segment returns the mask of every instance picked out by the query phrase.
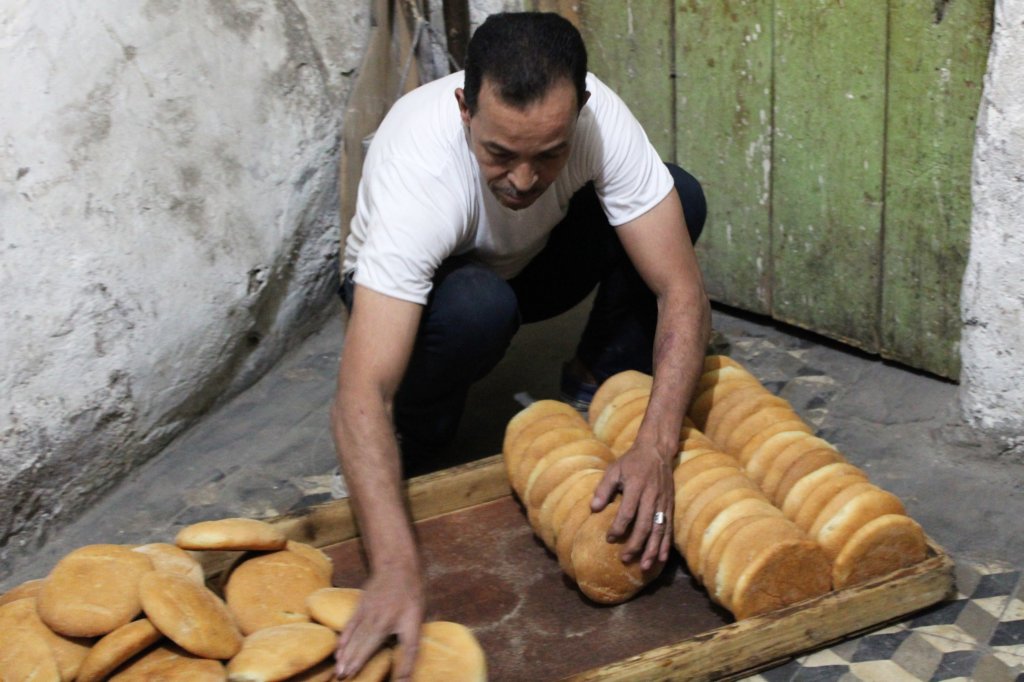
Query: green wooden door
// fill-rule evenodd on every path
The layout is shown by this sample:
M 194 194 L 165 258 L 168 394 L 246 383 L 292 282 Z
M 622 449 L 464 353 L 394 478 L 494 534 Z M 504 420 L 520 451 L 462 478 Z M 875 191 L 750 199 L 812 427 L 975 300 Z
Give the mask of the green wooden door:
M 698 249 L 709 293 L 714 300 L 801 326 L 903 363 L 955 379 L 959 371 L 959 294 L 969 238 L 971 149 L 992 23 L 992 0 L 678 0 L 535 0 L 535 7 L 560 11 L 580 25 L 590 51 L 592 69 L 622 95 L 646 127 L 657 148 L 695 174 L 705 186 L 710 216 Z

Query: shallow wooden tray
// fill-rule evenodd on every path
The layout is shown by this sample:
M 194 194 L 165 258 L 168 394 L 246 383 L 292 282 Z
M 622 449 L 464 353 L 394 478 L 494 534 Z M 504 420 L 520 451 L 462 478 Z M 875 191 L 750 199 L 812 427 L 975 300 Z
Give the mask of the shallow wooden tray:
M 703 680 L 737 678 L 947 599 L 953 592 L 953 563 L 940 547 L 930 542 L 929 556 L 924 562 L 869 583 L 835 592 L 768 614 L 734 623 L 729 613 L 714 606 L 678 560 L 671 563 L 660 578 L 629 603 L 611 608 L 592 605 L 562 575 L 554 558 L 533 536 L 521 509 L 511 494 L 500 457 L 493 457 L 408 481 L 408 497 L 424 557 L 428 618 L 458 621 L 473 628 L 486 652 L 491 680 L 554 679 L 589 680 Z M 335 561 L 334 585 L 358 587 L 365 575 L 356 525 L 347 499 L 324 504 L 271 520 L 292 538 L 322 547 Z M 232 558 L 227 555 L 208 558 L 208 575 L 224 570 Z

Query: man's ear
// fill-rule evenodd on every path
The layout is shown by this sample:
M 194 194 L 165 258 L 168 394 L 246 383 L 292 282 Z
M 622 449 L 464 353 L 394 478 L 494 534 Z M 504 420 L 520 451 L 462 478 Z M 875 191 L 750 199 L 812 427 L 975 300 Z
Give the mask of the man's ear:
M 464 125 L 468 127 L 471 119 L 471 114 L 465 99 L 465 94 L 463 88 L 457 88 L 455 91 L 455 96 L 458 103 L 461 118 Z

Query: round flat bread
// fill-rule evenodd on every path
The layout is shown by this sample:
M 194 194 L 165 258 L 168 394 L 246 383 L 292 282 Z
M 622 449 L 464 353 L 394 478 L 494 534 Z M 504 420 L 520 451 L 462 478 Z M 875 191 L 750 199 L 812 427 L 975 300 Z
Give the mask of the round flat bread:
M 423 624 L 419 649 L 411 677 L 412 682 L 433 682 L 441 680 L 448 682 L 485 682 L 487 678 L 486 659 L 482 648 L 470 629 L 460 624 L 444 621 L 436 621 Z
M 321 576 L 329 582 L 332 578 L 333 574 L 333 562 L 328 555 L 319 549 L 309 544 L 291 540 L 287 541 L 285 549 L 305 559 L 310 562 Z
M 747 484 L 738 484 L 703 503 L 699 497 L 689 508 L 686 515 L 674 529 L 677 548 L 685 558 L 692 557 L 698 559 L 703 533 L 718 514 L 730 505 L 743 499 L 763 499 L 763 495 L 754 483 L 747 479 Z M 730 479 L 723 479 L 719 484 L 730 481 Z
M 502 452 L 507 453 L 512 442 L 524 428 L 545 417 L 557 414 L 579 417 L 578 412 L 570 405 L 556 400 L 544 399 L 535 401 L 512 417 L 506 427 L 502 448 Z
M 785 449 L 794 443 L 814 436 L 802 431 L 788 431 L 779 433 L 766 440 L 761 446 L 743 465 L 748 474 L 761 486 L 770 468 L 774 462 Z
M 572 504 L 581 496 L 592 497 L 597 486 L 604 474 L 604 469 L 592 469 L 579 471 L 572 474 L 549 494 L 545 499 L 538 516 L 538 522 L 535 529 L 550 550 L 555 551 L 558 532 L 561 527 Z
M 593 427 L 594 436 L 608 444 L 612 444 L 626 425 L 636 417 L 644 415 L 650 400 L 650 394 L 640 389 L 633 389 L 617 396 L 604 410 Z
M 716 566 L 726 539 L 746 523 L 745 519 L 766 516 L 781 516 L 781 512 L 768 502 L 764 496 L 741 499 L 728 506 L 716 515 L 701 534 L 699 542 L 695 546 L 699 547 L 698 551 L 692 552 L 693 562 L 688 559 L 688 566 L 693 576 L 704 581 L 707 575 L 715 575 L 707 572 Z M 736 529 L 731 527 L 737 523 Z
M 901 514 L 887 514 L 879 517 L 865 524 L 850 537 L 834 560 L 832 578 L 835 589 L 841 589 L 866 582 L 923 561 L 927 555 L 927 542 L 922 528 L 913 519 Z
M 763 550 L 744 568 L 736 581 L 731 594 L 731 610 L 738 620 L 770 612 L 799 602 L 826 594 L 831 588 L 831 565 L 818 545 L 807 538 L 785 540 Z
M 309 621 L 306 603 L 307 597 L 316 590 L 330 586 L 330 581 L 304 558 L 285 550 L 257 556 L 242 562 L 232 571 L 226 583 L 224 591 L 228 607 L 235 616 L 242 633 L 247 635 L 267 627 L 292 623 Z
M 716 468 L 729 467 L 740 469 L 738 462 L 731 456 L 716 450 L 694 450 L 685 452 L 681 455 L 673 469 L 673 480 L 678 494 L 680 488 L 696 476 L 705 471 Z
M 780 543 L 795 540 L 806 540 L 806 536 L 788 520 L 780 515 L 761 518 L 737 530 L 724 544 L 714 573 L 705 574 L 705 585 L 714 599 L 731 611 L 733 607 L 732 594 L 742 571 L 753 564 L 757 556 L 766 549 Z
M 578 455 L 563 458 L 553 466 L 546 470 L 546 476 L 540 477 L 539 482 L 527 495 L 528 502 L 527 507 L 531 525 L 539 533 L 539 512 L 546 496 L 558 483 L 577 471 L 597 469 L 604 469 L 607 465 L 607 461 L 598 457 L 587 455 Z
M 748 439 L 746 443 L 741 447 L 737 456 L 741 463 L 746 466 L 750 459 L 768 439 L 780 433 L 792 431 L 802 431 L 811 435 L 813 429 L 799 418 L 778 422 L 766 427 Z
M 224 682 L 226 675 L 224 667 L 220 661 L 194 656 L 173 645 L 167 644 L 158 646 L 129 663 L 110 678 L 110 682 L 150 682 L 166 680 L 187 680 L 191 682 Z
M 33 579 L 24 582 L 1 595 L 0 596 L 0 606 L 10 602 L 25 598 L 33 597 L 37 597 L 42 588 L 45 581 L 42 579 Z
M 542 458 L 553 450 L 569 443 L 592 438 L 593 434 L 587 426 L 574 425 L 558 427 L 537 435 L 523 450 L 520 457 L 520 462 L 512 480 L 513 488 L 523 500 L 526 485 L 535 466 Z
M 744 369 L 740 363 L 728 356 L 718 354 L 714 355 L 708 355 L 704 358 L 702 373 L 705 373 L 725 367 L 734 367 Z
M 723 400 L 720 406 L 715 405 L 709 413 L 706 423 L 705 434 L 724 449 L 730 435 L 750 415 L 773 408 L 792 409 L 788 401 L 767 391 L 767 389 L 756 390 L 752 387 L 743 391 L 736 391 L 730 394 L 727 400 Z
M 153 571 L 145 576 L 138 587 L 145 615 L 157 629 L 183 649 L 194 655 L 214 659 L 229 659 L 237 653 L 242 643 L 242 636 L 224 602 L 205 586 L 196 585 L 192 580 L 178 574 Z
M 286 679 L 314 667 L 332 654 L 337 644 L 337 635 L 333 630 L 323 625 L 305 622 L 272 626 L 247 635 L 240 650 L 227 665 L 228 678 L 233 682 L 269 682 Z
M 175 544 L 182 549 L 199 550 L 268 551 L 282 549 L 286 546 L 287 539 L 281 530 L 263 521 L 245 518 L 225 518 L 196 523 L 181 529 L 175 539 Z
M 121 665 L 137 654 L 159 641 L 163 636 L 148 619 L 142 618 L 122 626 L 103 637 L 91 649 L 82 663 L 75 682 L 100 682 L 106 678 Z
M 834 447 L 822 439 L 812 436 L 796 440 L 788 446 L 782 449 L 769 465 L 761 484 L 762 489 L 769 498 L 775 501 L 779 486 L 786 471 L 804 454 L 816 450 L 824 450 L 838 454 Z M 839 457 L 829 461 L 838 461 L 843 458 Z
M 659 574 L 664 564 L 658 561 L 647 571 L 643 571 L 639 560 L 626 564 L 621 559 L 623 544 L 607 542 L 607 535 L 620 506 L 620 500 L 614 500 L 601 511 L 590 515 L 581 525 L 575 535 L 571 555 L 571 559 L 576 581 L 583 594 L 595 602 L 605 604 L 619 604 L 629 599 Z
M 93 640 L 87 639 L 66 637 L 54 632 L 47 627 L 40 618 L 37 611 L 37 600 L 34 596 L 16 600 L 0 608 L 0 628 L 9 632 L 12 636 L 33 639 L 41 639 L 50 650 L 51 656 L 45 657 L 40 661 L 42 669 L 48 669 L 51 657 L 56 666 L 59 679 L 74 679 L 88 653 Z M 25 655 L 36 648 L 30 644 L 26 647 L 8 646 L 8 649 L 16 651 L 20 648 Z M 6 668 L 0 665 L 0 673 L 6 672 Z M 17 679 L 4 677 L 0 674 L 0 679 Z M 0 654 L 1 661 L 4 654 Z
M 8 680 L 38 680 L 42 682 L 58 682 L 61 678 L 55 657 L 49 645 L 40 633 L 30 628 L 21 627 L 21 623 L 26 617 L 27 610 L 36 610 L 32 598 L 11 601 L 0 607 L 0 670 Z
M 635 441 L 646 413 L 637 415 L 623 427 L 611 445 L 611 450 L 617 458 L 622 456 L 631 448 Z
M 814 538 L 822 548 L 830 560 L 834 560 L 848 540 L 862 527 L 879 516 L 895 514 L 905 514 L 904 506 L 898 497 L 882 489 L 866 490 L 867 491 L 855 496 L 833 514 L 831 518 L 821 528 Z
M 846 462 L 837 462 L 822 467 L 803 476 L 793 484 L 780 506 L 787 517 L 794 521 L 798 511 L 810 495 L 825 481 L 836 476 L 851 474 L 857 475 L 867 480 L 866 474 L 861 470 L 853 465 Z
M 709 438 L 695 426 L 684 424 L 681 430 L 679 451 L 686 451 L 699 448 L 712 449 L 718 449 L 714 442 Z M 688 422 L 690 421 L 687 417 L 684 421 Z
M 567 506 L 567 510 L 561 525 L 556 531 L 555 544 L 555 550 L 560 566 L 569 578 L 575 581 L 576 577 L 575 569 L 572 560 L 572 553 L 576 535 L 584 522 L 592 516 L 591 503 L 593 492 L 585 495 L 581 495 L 573 502 Z
M 675 497 L 675 508 L 681 516 L 685 514 L 690 504 L 703 492 L 723 478 L 733 478 L 734 481 L 739 480 L 745 481 L 749 480 L 740 468 L 734 466 L 726 465 L 724 466 L 707 469 L 696 474 L 680 486 L 676 486 Z
M 149 557 L 155 570 L 181 574 L 200 585 L 205 584 L 205 575 L 202 567 L 196 559 L 186 551 L 175 545 L 168 543 L 151 543 L 131 548 L 133 551 L 142 553 Z
M 341 588 L 327 587 L 314 591 L 308 596 L 306 601 L 308 610 L 312 618 L 317 622 L 328 627 L 337 632 L 341 632 L 355 614 L 362 596 L 362 590 L 353 588 Z
M 739 457 L 744 445 L 758 434 L 776 424 L 782 422 L 793 421 L 800 422 L 799 416 L 789 407 L 776 406 L 765 407 L 749 414 L 735 425 L 722 440 L 722 448 L 727 452 Z
M 134 619 L 141 610 L 138 588 L 141 578 L 154 569 L 148 556 L 121 545 L 89 545 L 75 550 L 64 556 L 54 567 L 38 595 L 39 615 L 51 630 L 72 637 L 94 637 L 106 634 Z
M 627 370 L 611 376 L 602 383 L 593 396 L 588 413 L 589 424 L 593 428 L 597 420 L 605 408 L 609 404 L 619 395 L 629 390 L 644 389 L 649 393 L 653 384 L 653 377 L 647 374 L 633 370 Z
M 538 511 L 547 495 L 573 472 L 585 467 L 575 466 L 572 462 L 579 463 L 578 457 L 586 457 L 599 460 L 602 464 L 594 465 L 593 468 L 603 468 L 615 458 L 607 445 L 594 438 L 585 438 L 554 448 L 541 458 L 534 467 L 524 491 L 524 500 L 528 507 Z M 570 458 L 577 458 L 570 461 L 562 461 Z
M 772 502 L 781 508 L 793 487 L 806 476 L 828 465 L 845 462 L 845 458 L 836 450 L 829 448 L 820 448 L 800 453 L 784 471 L 774 489 L 772 496 Z
M 521 462 L 523 452 L 532 441 L 540 435 L 559 427 L 568 426 L 587 427 L 586 421 L 573 409 L 572 413 L 558 412 L 547 415 L 528 423 L 513 436 L 503 451 L 504 460 L 510 483 L 512 482 Z
M 734 392 L 754 387 L 762 391 L 766 391 L 760 383 L 751 375 L 743 370 L 730 367 L 708 373 L 702 376 L 694 393 L 695 397 L 686 414 L 697 427 L 707 434 L 707 420 L 712 410 Z M 717 378 L 713 381 L 708 381 L 709 375 L 718 375 L 724 372 L 732 373 L 724 378 Z
M 855 474 L 842 474 L 825 479 L 808 495 L 806 501 L 800 505 L 792 516 L 788 516 L 796 525 L 809 534 L 818 516 L 826 506 L 838 495 L 848 487 L 867 482 L 865 476 L 859 472 Z
M 812 539 L 818 540 L 819 534 L 822 528 L 833 519 L 834 515 L 850 500 L 868 490 L 878 490 L 877 486 L 867 482 L 857 482 L 842 489 L 824 505 L 807 532 Z

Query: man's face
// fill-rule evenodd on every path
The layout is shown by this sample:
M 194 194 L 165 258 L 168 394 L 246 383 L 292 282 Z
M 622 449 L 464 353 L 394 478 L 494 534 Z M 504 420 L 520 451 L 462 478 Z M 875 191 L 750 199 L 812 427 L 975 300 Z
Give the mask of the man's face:
M 528 207 L 550 186 L 567 162 L 578 113 L 575 89 L 567 78 L 552 85 L 542 99 L 521 109 L 503 102 L 495 89 L 485 77 L 479 92 L 476 112 L 472 117 L 465 103 L 463 89 L 457 89 L 456 94 L 463 122 L 468 131 L 470 144 L 488 186 L 501 204 L 515 211 Z

